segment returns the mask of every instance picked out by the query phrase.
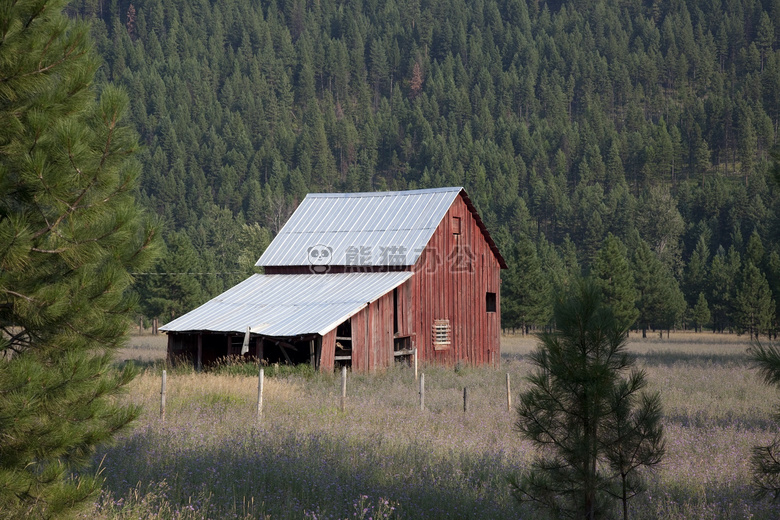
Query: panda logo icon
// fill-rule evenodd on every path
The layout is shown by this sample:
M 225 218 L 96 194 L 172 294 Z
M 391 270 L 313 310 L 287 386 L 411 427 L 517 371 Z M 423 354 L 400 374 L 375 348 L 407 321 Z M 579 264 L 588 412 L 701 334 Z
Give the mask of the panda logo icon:
M 308 261 L 310 265 L 310 271 L 313 273 L 320 274 L 325 273 L 330 271 L 330 265 L 332 258 L 332 254 L 333 250 L 332 247 L 321 244 L 317 244 L 308 248 L 307 255 Z

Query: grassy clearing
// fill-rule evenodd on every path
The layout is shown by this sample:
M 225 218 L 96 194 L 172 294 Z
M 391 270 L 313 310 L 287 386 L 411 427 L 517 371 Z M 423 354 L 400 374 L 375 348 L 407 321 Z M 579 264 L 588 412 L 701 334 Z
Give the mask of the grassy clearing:
M 166 358 L 167 346 L 167 337 L 164 333 L 157 335 L 135 335 L 131 336 L 129 342 L 124 348 L 120 349 L 116 356 L 118 360 L 133 360 L 143 365 L 158 361 L 162 361 Z
M 456 371 L 426 366 L 426 412 L 419 411 L 418 390 L 411 370 L 399 368 L 375 375 L 350 375 L 346 413 L 340 412 L 340 379 L 336 376 L 295 372 L 266 378 L 263 418 L 255 422 L 257 378 L 224 373 L 195 374 L 184 369 L 168 375 L 167 422 L 159 422 L 160 364 L 148 364 L 126 398 L 144 405 L 145 412 L 136 429 L 99 454 L 106 482 L 103 494 L 85 518 L 328 518 L 491 519 L 542 518 L 532 509 L 516 505 L 505 479 L 529 461 L 533 451 L 512 430 L 514 414 L 506 409 L 505 374 L 511 373 L 515 397 L 529 368 L 524 358 L 536 344 L 532 338 L 504 337 L 501 371 L 467 367 Z M 748 460 L 751 446 L 769 441 L 775 428 L 771 417 L 779 395 L 757 379 L 745 361 L 746 337 L 673 333 L 671 339 L 632 337 L 631 346 L 653 387 L 663 392 L 668 457 L 650 479 L 648 491 L 632 501 L 632 518 L 779 518 L 780 507 L 750 499 Z M 144 362 L 164 357 L 164 338 L 158 345 L 138 349 Z M 462 413 L 463 387 L 469 388 L 469 412 Z

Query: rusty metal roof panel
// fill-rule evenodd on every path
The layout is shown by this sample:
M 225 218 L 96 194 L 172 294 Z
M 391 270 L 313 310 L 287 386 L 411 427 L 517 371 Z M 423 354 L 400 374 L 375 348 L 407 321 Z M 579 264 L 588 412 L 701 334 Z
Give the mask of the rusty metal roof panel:
M 186 332 L 203 331 L 244 333 L 249 326 L 253 333 L 276 337 L 290 337 L 316 333 L 322 335 L 334 328 L 367 305 L 406 281 L 412 276 L 412 272 L 383 272 L 377 273 L 308 274 L 302 275 L 254 275 L 199 307 L 161 327 L 160 330 L 168 332 Z
M 413 265 L 462 188 L 454 187 L 407 191 L 337 194 L 308 194 L 257 262 L 256 266 L 304 266 L 313 264 L 311 251 L 316 250 L 318 261 L 332 265 L 358 265 L 362 266 Z M 327 262 L 319 255 L 323 250 L 327 253 Z

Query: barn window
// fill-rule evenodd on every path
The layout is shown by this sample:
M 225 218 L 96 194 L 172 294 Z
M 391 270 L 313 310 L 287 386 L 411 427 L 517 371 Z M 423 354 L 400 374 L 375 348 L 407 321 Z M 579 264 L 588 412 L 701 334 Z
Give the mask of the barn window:
M 443 350 L 449 348 L 451 341 L 451 331 L 450 324 L 448 319 L 442 319 L 438 320 L 434 320 L 432 331 L 433 341 L 434 350 Z
M 452 229 L 453 235 L 460 235 L 461 233 L 461 218 L 459 217 L 452 217 Z
M 486 312 L 496 312 L 497 304 L 496 293 L 492 292 L 486 292 Z

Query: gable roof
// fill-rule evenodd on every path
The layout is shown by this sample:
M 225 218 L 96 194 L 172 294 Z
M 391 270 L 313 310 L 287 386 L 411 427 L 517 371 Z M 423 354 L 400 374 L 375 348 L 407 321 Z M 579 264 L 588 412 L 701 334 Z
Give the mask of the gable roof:
M 253 333 L 274 337 L 289 337 L 310 334 L 325 334 L 368 305 L 412 277 L 412 272 L 397 272 L 324 274 L 284 275 L 254 275 L 197 308 L 161 327 L 160 331 L 171 332 L 205 331 L 245 333 L 247 328 Z
M 257 262 L 255 266 L 310 266 L 311 247 L 320 251 L 327 249 L 327 264 L 336 266 L 357 265 L 390 266 L 410 266 L 415 264 L 436 229 L 459 194 L 463 197 L 503 269 L 506 264 L 463 188 L 458 187 L 404 191 L 334 194 L 308 194 Z M 367 257 L 369 264 L 362 262 Z

